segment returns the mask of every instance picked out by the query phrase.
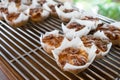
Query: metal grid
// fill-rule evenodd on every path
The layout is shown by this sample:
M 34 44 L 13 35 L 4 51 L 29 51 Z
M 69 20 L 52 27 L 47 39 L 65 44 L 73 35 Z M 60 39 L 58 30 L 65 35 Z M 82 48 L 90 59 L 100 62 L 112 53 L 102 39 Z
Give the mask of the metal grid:
M 2 56 L 25 80 L 31 79 L 32 80 L 36 80 L 41 79 L 39 80 L 45 79 L 49 79 L 56 80 L 54 79 L 69 80 L 67 79 L 80 80 L 78 79 L 85 80 L 83 79 L 91 80 L 95 79 L 99 80 L 99 79 L 103 80 L 108 79 L 106 80 L 111 80 L 116 79 L 116 80 L 120 78 L 120 47 L 114 46 L 112 48 L 107 56 L 102 59 L 98 60 L 95 60 L 89 67 L 89 68 L 82 72 L 77 74 L 74 74 L 67 72 L 62 71 L 57 65 L 52 55 L 47 54 L 42 48 L 40 44 L 39 45 L 39 40 L 40 34 L 42 34 L 48 31 L 51 31 L 55 29 L 60 30 L 60 33 L 62 33 L 61 26 L 61 21 L 58 19 L 54 18 L 50 18 L 45 21 L 46 22 L 40 23 L 34 23 L 30 22 L 24 26 L 19 28 L 14 28 L 9 26 L 5 23 L 1 21 L 0 20 L 1 39 L 0 44 L 1 42 L 1 54 Z M 113 21 L 106 18 L 102 18 L 107 22 L 113 22 Z

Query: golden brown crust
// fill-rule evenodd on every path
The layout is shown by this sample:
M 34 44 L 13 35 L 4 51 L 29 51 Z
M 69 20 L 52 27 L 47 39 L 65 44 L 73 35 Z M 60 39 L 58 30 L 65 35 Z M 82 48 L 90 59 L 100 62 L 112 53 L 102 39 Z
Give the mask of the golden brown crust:
M 42 39 L 43 43 L 47 44 L 51 46 L 54 46 L 56 48 L 60 46 L 62 41 L 63 41 L 64 37 L 60 35 L 59 36 L 55 36 L 52 34 L 50 35 L 49 35 L 45 37 Z
M 59 16 L 59 17 L 63 22 L 68 23 L 71 19 L 72 18 L 67 18 L 63 16 Z M 70 13 L 74 11 L 79 11 L 76 9 L 64 9 L 63 12 L 66 13 Z M 62 4 L 61 3 L 61 5 L 62 5 Z
M 88 54 L 83 50 L 71 47 L 69 47 L 63 50 L 62 51 L 59 55 L 59 61 L 62 66 L 63 68 L 66 63 L 67 63 L 77 66 L 81 66 L 86 64 L 88 60 Z
M 21 0 L 9 0 L 9 2 L 15 2 L 16 3 L 16 7 L 19 7 L 21 4 Z
M 64 9 L 63 12 L 65 13 L 69 13 L 74 11 L 74 9 Z
M 22 26 L 26 24 L 28 20 L 24 20 L 26 21 L 22 21 L 18 23 L 17 23 L 9 24 L 14 27 L 18 27 Z
M 93 40 L 92 41 L 93 37 L 92 35 L 87 35 L 89 36 L 82 36 L 81 39 L 82 40 L 84 45 L 86 46 L 84 47 L 91 47 L 92 46 Z
M 119 29 L 112 25 L 106 24 L 107 25 L 99 26 L 98 25 L 97 30 L 99 30 L 103 31 L 108 38 L 112 41 L 113 45 L 120 45 L 120 29 Z
M 22 1 L 20 0 L 9 0 L 9 2 L 21 3 L 20 2 Z
M 6 8 L 1 7 L 0 10 L 0 12 L 2 12 L 6 14 L 8 14 L 8 9 Z
M 35 9 L 30 9 L 30 18 L 31 20 L 36 22 L 41 21 L 43 21 L 43 19 L 41 15 L 43 11 L 43 9 L 41 8 L 33 8 Z
M 82 25 L 76 22 L 73 22 L 71 23 L 66 27 L 70 29 L 76 29 L 74 30 L 78 31 L 84 28 L 85 26 L 86 25 Z
M 66 23 L 70 21 L 70 18 L 67 18 L 60 16 L 60 19 L 63 20 L 61 21 Z
M 91 16 L 86 16 L 80 19 L 82 20 L 86 20 L 97 21 L 100 19 L 98 18 L 94 18 Z
M 16 20 L 20 14 L 21 13 L 12 13 L 7 15 L 7 19 L 10 21 Z
M 51 51 L 55 49 L 56 48 L 49 46 L 51 45 L 44 45 L 43 48 L 48 54 L 51 54 L 53 52 Z
M 8 21 L 10 21 L 9 25 L 13 26 L 14 27 L 18 27 L 22 26 L 26 24 L 28 20 L 21 21 L 16 23 L 12 22 L 15 20 L 19 17 L 20 13 L 10 13 L 12 14 L 8 14 L 7 17 Z
M 100 38 L 96 38 L 92 36 L 94 35 L 89 35 L 85 36 L 82 36 L 81 39 L 82 40 L 84 45 L 86 46 L 84 47 L 91 47 L 93 42 L 97 47 L 96 53 L 98 54 L 100 51 L 104 51 L 103 52 L 107 51 L 108 47 L 107 49 L 107 43 L 108 45 L 110 41 L 107 39 L 101 40 Z

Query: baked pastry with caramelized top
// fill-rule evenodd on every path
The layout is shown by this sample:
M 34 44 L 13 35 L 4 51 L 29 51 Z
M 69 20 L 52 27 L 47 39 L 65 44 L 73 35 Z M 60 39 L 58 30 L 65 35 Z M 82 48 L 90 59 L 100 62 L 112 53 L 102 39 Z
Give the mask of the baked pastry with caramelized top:
M 97 31 L 99 32 L 94 33 L 94 35 L 86 35 L 81 37 L 81 39 L 85 47 L 91 48 L 92 45 L 95 45 L 97 49 L 95 53 L 96 53 L 97 57 L 96 55 L 96 58 L 101 58 L 107 54 L 112 46 L 112 44 L 108 38 L 107 38 L 103 32 Z
M 103 31 L 108 38 L 112 41 L 113 45 L 119 45 L 120 47 L 120 22 L 116 22 L 116 23 L 109 24 L 105 24 L 101 26 L 97 27 L 96 31 L 97 30 Z M 116 26 L 116 24 L 117 24 L 117 25 Z
M 59 61 L 63 68 L 67 62 L 68 63 L 72 65 L 79 66 L 85 65 L 87 63 L 88 59 L 88 53 L 87 55 L 86 51 L 75 48 L 71 47 L 69 47 L 63 50 L 62 51 L 59 55 Z
M 43 3 L 43 8 L 49 11 L 51 16 L 54 17 L 58 18 L 58 15 L 56 11 L 55 6 L 60 6 L 60 3 L 58 3 L 52 0 L 48 0 L 44 5 Z
M 3 13 L 3 16 L 6 22 L 10 25 L 14 27 L 18 27 L 23 25 L 26 24 L 29 18 L 29 16 L 23 12 L 19 12 L 17 7 L 16 6 L 15 2 L 11 2 L 10 4 L 9 2 L 8 9 L 7 13 Z
M 81 41 L 80 42 L 80 38 L 77 37 L 75 38 L 70 41 L 65 38 L 62 43 L 61 46 L 53 50 L 52 51 L 54 57 L 56 61 L 56 62 L 61 69 L 65 71 L 67 71 L 73 73 L 77 73 L 83 71 L 85 69 L 92 63 L 96 56 L 95 51 L 96 51 L 96 47 L 94 45 L 90 48 L 92 49 L 89 49 L 85 48 Z
M 64 37 L 63 35 L 59 34 L 57 30 L 55 30 L 51 32 L 48 32 L 44 35 L 40 37 L 41 44 L 43 48 L 47 53 L 51 53 L 51 50 L 53 50 L 61 45 L 62 41 L 63 41 Z
M 81 16 L 80 18 L 81 20 L 85 20 L 90 21 L 94 23 L 94 26 L 91 27 L 92 30 L 94 30 L 100 25 L 104 23 L 99 19 L 97 15 L 99 15 L 92 12 L 93 11 L 90 12 L 84 11 Z
M 67 25 L 66 23 L 66 27 L 62 22 L 62 29 L 65 34 L 67 38 L 71 40 L 72 39 L 75 37 L 80 37 L 84 35 L 87 35 L 90 31 L 92 26 L 94 26 L 94 23 L 90 21 L 83 20 L 75 19 L 74 18 L 72 19 L 71 20 Z
M 43 9 L 44 8 L 31 8 L 29 13 L 30 17 L 30 20 L 35 22 L 39 22 L 43 21 L 49 16 L 49 12 L 48 11 Z
M 75 29 L 75 31 L 78 31 L 84 28 L 85 26 L 86 25 L 82 25 L 76 22 L 73 22 L 71 23 L 66 27 L 70 29 Z
M 44 42 L 42 43 L 50 44 L 48 45 L 55 46 L 55 48 L 59 47 L 61 43 L 62 39 L 63 41 L 63 36 L 56 36 L 52 34 L 49 35 L 44 37 L 42 41 Z
M 80 10 L 74 7 L 73 6 L 71 3 L 67 2 L 64 3 L 64 4 L 58 7 L 57 5 L 55 8 L 57 13 L 59 17 L 62 21 L 63 22 L 68 22 L 73 18 L 80 18 L 81 16 L 81 12 L 79 11 Z
M 25 25 L 27 22 L 29 17 L 23 13 L 12 13 L 8 14 L 3 14 L 5 21 L 10 25 L 14 27 L 19 27 Z

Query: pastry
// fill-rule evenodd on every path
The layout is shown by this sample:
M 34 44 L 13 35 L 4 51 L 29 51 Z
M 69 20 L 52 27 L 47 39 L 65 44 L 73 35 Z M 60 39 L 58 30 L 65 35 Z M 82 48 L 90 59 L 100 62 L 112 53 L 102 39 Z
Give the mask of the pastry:
M 92 35 L 86 35 L 81 37 L 81 39 L 85 47 L 90 48 L 91 48 L 92 45 L 95 45 L 97 49 L 95 53 L 96 53 L 97 57 L 96 55 L 96 58 L 101 58 L 106 55 L 107 55 L 112 46 L 112 44 L 108 38 L 107 38 L 103 32 L 98 31 Z
M 51 16 L 54 17 L 56 17 L 57 19 L 58 15 L 56 12 L 55 6 L 59 6 L 60 5 L 56 2 L 52 0 L 47 1 L 44 5 L 43 3 L 43 8 L 49 11 Z
M 15 27 L 19 27 L 25 25 L 27 22 L 29 17 L 23 13 L 13 13 L 9 14 L 3 14 L 6 22 L 11 26 Z
M 44 36 L 43 34 L 40 38 L 40 41 L 43 48 L 47 53 L 51 53 L 51 50 L 53 50 L 61 45 L 62 42 L 64 38 L 64 36 L 60 34 L 59 33 L 57 30 L 55 30 L 51 32 L 46 32 Z
M 27 22 L 29 18 L 30 17 L 23 12 L 19 12 L 17 6 L 16 8 L 16 4 L 14 2 L 10 2 L 12 3 L 9 3 L 8 8 L 8 13 L 7 14 L 3 13 L 3 16 L 6 22 L 10 25 L 14 27 L 18 27 L 24 25 L 26 22 L 27 24 Z
M 57 13 L 59 17 L 62 21 L 63 22 L 69 22 L 73 17 L 76 18 L 80 18 L 81 16 L 81 12 L 79 11 L 80 10 L 72 6 L 72 4 L 68 2 L 65 2 L 64 4 L 58 7 L 57 5 L 55 8 Z
M 74 38 L 73 40 L 69 41 L 66 39 L 64 39 L 60 47 L 56 48 L 57 49 L 52 50 L 53 55 L 56 61 L 56 62 L 58 65 L 62 70 L 70 72 L 75 74 L 80 72 L 87 68 L 93 61 L 94 60 L 96 55 L 95 53 L 96 47 L 94 46 L 92 46 L 92 48 L 88 50 L 84 47 L 85 46 L 81 44 L 80 38 L 76 37 L 78 38 Z
M 35 22 L 39 22 L 44 21 L 48 16 L 49 18 L 49 13 L 46 9 L 45 11 L 42 7 L 40 8 L 30 8 L 29 14 L 30 16 L 30 20 Z
M 104 23 L 96 16 L 98 15 L 92 12 L 90 12 L 84 11 L 82 14 L 80 19 L 83 20 L 85 20 L 93 22 L 95 26 L 92 26 L 91 29 L 94 30 L 100 25 Z
M 120 46 L 120 22 L 115 22 L 117 23 L 105 24 L 98 27 L 97 27 L 96 31 L 97 30 L 103 31 L 108 38 L 112 41 L 113 45 L 117 45 Z
M 90 31 L 92 26 L 95 26 L 93 25 L 95 24 L 90 21 L 81 20 L 77 19 L 71 19 L 71 20 L 67 25 L 66 23 L 66 27 L 62 22 L 62 29 L 68 39 L 73 39 L 75 37 L 81 37 L 83 35 L 87 35 Z
M 68 48 L 63 49 L 59 55 L 59 59 L 58 60 L 63 68 L 67 62 L 68 63 L 72 65 L 78 66 L 82 66 L 86 64 L 88 60 L 88 54 L 86 53 L 87 52 L 81 49 L 72 47 L 68 47 Z

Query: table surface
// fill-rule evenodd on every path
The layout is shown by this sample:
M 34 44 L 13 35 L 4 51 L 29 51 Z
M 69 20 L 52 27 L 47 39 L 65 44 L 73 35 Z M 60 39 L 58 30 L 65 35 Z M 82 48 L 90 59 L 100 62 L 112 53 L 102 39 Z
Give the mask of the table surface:
M 22 80 L 22 77 L 13 69 L 12 68 L 2 57 L 1 55 L 0 57 L 0 80 Z

